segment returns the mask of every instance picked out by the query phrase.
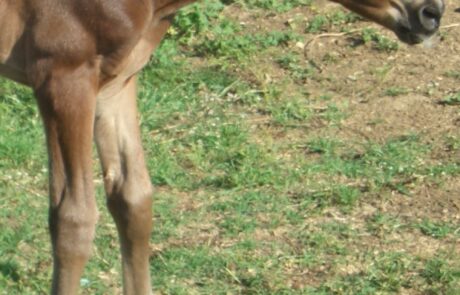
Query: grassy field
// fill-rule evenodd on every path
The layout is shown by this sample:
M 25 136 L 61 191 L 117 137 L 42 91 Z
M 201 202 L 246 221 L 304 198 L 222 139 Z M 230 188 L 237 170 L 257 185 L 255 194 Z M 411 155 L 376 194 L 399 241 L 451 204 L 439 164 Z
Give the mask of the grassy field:
M 151 270 L 155 292 L 165 294 L 460 294 L 460 77 L 460 63 L 455 55 L 460 38 L 455 29 L 442 31 L 442 40 L 437 49 L 410 48 L 395 41 L 392 35 L 337 6 L 306 0 L 205 0 L 180 12 L 168 36 L 140 76 L 139 102 L 143 135 L 151 178 L 155 186 Z M 5 80 L 0 80 L 0 294 L 45 294 L 50 287 L 51 265 L 49 237 L 47 231 L 47 161 L 41 122 L 30 90 Z M 121 294 L 121 280 L 116 229 L 106 210 L 99 165 L 95 162 L 97 197 L 101 214 L 92 258 L 81 281 L 83 294 Z M 455 21 L 455 15 L 449 14 L 445 21 Z

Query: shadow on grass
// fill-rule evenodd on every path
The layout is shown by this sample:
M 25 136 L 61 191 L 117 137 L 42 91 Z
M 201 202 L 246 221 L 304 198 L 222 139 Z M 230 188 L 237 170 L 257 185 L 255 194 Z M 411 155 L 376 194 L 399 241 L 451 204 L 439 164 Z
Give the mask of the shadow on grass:
M 9 278 L 14 281 L 16 282 L 19 281 L 20 278 L 19 273 L 19 268 L 17 264 L 15 262 L 11 261 L 0 261 L 0 272 L 5 278 Z

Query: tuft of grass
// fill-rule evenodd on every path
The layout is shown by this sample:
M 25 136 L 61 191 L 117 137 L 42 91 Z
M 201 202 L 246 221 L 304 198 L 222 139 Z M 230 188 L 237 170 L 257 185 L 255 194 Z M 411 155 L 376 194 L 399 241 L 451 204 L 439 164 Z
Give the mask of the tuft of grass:
M 347 24 L 351 24 L 361 20 L 361 17 L 353 13 L 347 12 L 342 11 L 344 10 L 339 10 L 332 13 L 323 15 L 315 15 L 312 19 L 308 21 L 305 32 L 310 33 L 317 33 L 322 32 L 326 30 L 332 26 L 342 26 Z
M 460 105 L 460 92 L 445 97 L 439 101 L 440 104 L 453 106 L 456 105 Z
M 260 8 L 273 11 L 280 12 L 285 12 L 290 10 L 296 7 L 305 6 L 310 6 L 313 1 L 311 0 L 248 0 L 244 1 L 239 1 L 250 8 Z
M 387 89 L 386 89 L 384 93 L 385 95 L 394 97 L 402 95 L 409 93 L 409 90 L 405 88 L 401 87 L 391 87 Z
M 441 255 L 438 255 L 432 258 L 431 258 L 426 261 L 424 266 L 420 273 L 420 277 L 424 279 L 428 285 L 427 289 L 426 287 L 427 292 L 434 294 L 442 294 L 453 295 L 457 293 L 460 286 L 460 265 L 457 263 L 449 263 L 447 259 Z
M 372 44 L 372 45 L 376 50 L 380 51 L 389 52 L 396 51 L 399 49 L 399 45 L 397 42 L 386 37 L 377 32 L 375 29 L 369 28 L 367 28 L 361 31 L 361 35 L 362 41 L 366 44 Z
M 449 78 L 460 79 L 460 72 L 455 70 L 451 70 L 446 72 L 445 71 L 444 76 Z
M 433 237 L 437 239 L 441 239 L 445 238 L 448 234 L 453 233 L 454 233 L 455 229 L 450 226 L 452 225 L 449 224 L 433 222 L 426 219 L 425 218 L 418 226 L 423 234 Z

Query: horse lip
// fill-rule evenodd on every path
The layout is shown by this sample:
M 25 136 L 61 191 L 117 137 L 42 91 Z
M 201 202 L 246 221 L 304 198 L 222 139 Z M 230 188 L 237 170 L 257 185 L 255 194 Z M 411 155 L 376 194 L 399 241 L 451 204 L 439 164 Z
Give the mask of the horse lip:
M 400 40 L 410 45 L 414 45 L 423 42 L 423 38 L 417 34 L 414 34 L 409 27 L 402 25 L 400 25 L 397 30 L 396 34 Z

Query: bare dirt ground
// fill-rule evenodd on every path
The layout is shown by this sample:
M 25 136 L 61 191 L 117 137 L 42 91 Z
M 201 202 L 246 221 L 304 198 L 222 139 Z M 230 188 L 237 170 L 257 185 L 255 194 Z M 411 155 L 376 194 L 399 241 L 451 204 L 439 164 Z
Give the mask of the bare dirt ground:
M 441 103 L 444 98 L 460 91 L 459 80 L 455 75 L 460 69 L 460 35 L 458 3 L 454 1 L 447 1 L 448 8 L 442 25 L 446 28 L 441 30 L 442 40 L 432 48 L 416 47 L 401 45 L 399 49 L 389 55 L 387 53 L 379 54 L 365 46 L 351 52 L 340 45 L 354 40 L 345 38 L 336 39 L 330 38 L 321 41 L 327 44 L 328 51 L 340 56 L 340 62 L 329 65 L 323 69 L 335 76 L 334 86 L 327 85 L 342 95 L 353 98 L 349 117 L 345 119 L 339 134 L 345 138 L 352 136 L 360 136 L 376 141 L 381 141 L 414 132 L 421 133 L 425 142 L 438 144 L 431 156 L 433 162 L 447 158 L 456 163 L 460 162 L 460 153 L 451 152 L 449 146 L 442 144 L 444 136 L 460 136 L 460 109 L 458 105 L 448 105 Z M 381 206 L 384 211 L 392 211 L 401 216 L 417 218 L 424 216 L 435 220 L 452 219 L 460 220 L 460 178 L 456 177 L 449 180 L 440 187 L 435 185 L 417 187 L 410 198 L 396 193 L 389 197 Z M 392 87 L 404 89 L 403 93 L 393 96 L 386 95 L 383 91 Z M 383 76 L 375 75 L 375 70 L 386 68 Z M 316 55 L 328 54 L 318 51 Z
M 289 26 L 305 36 L 305 41 L 295 44 L 290 44 L 290 50 L 304 51 L 304 63 L 313 63 L 319 70 L 321 79 L 306 79 L 303 84 L 310 97 L 317 97 L 328 93 L 332 98 L 327 102 L 342 103 L 346 97 L 349 116 L 341 121 L 336 136 L 345 139 L 359 138 L 379 142 L 413 133 L 421 134 L 423 142 L 436 145 L 429 161 L 436 162 L 447 158 L 454 163 L 460 163 L 460 154 L 452 149 L 444 139 L 449 136 L 456 137 L 460 136 L 460 109 L 458 104 L 451 105 L 442 102 L 445 98 L 460 91 L 460 5 L 455 1 L 446 1 L 447 9 L 443 22 L 440 37 L 430 49 L 423 45 L 415 46 L 399 45 L 399 49 L 389 52 L 378 50 L 371 44 L 363 44 L 353 33 L 343 34 L 338 26 L 331 25 L 324 34 L 304 34 L 302 22 L 307 22 L 319 14 L 327 14 L 337 10 L 338 6 L 327 1 L 316 1 L 313 8 L 298 8 L 286 14 L 262 15 L 256 18 L 235 7 L 228 7 L 226 14 L 235 17 L 251 31 L 283 29 Z M 460 220 L 460 178 L 454 176 L 441 186 L 435 185 L 416 186 L 409 197 L 394 193 L 386 198 L 382 204 L 374 204 L 384 211 L 391 211 L 406 217 L 417 218 L 422 216 L 436 220 L 455 219 Z M 284 70 L 274 65 L 263 68 L 267 79 L 278 79 L 285 75 Z M 379 27 L 370 23 L 362 21 L 352 25 L 351 31 L 357 31 L 362 27 Z M 320 123 L 317 129 L 311 125 L 308 131 L 312 136 L 322 135 L 323 129 Z M 382 31 L 378 32 L 395 39 L 391 32 Z M 396 90 L 397 94 L 390 94 L 392 89 Z M 358 208 L 355 212 L 362 212 L 362 208 Z M 321 109 L 321 101 L 317 107 Z

